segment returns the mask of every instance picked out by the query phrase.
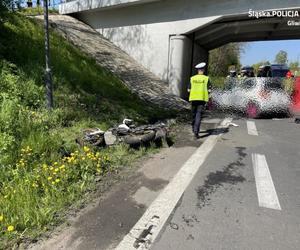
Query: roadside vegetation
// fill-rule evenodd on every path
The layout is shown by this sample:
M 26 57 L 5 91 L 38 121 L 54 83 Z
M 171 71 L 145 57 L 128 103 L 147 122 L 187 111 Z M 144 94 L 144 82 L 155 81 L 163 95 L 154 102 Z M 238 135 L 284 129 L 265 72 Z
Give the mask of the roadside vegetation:
M 75 142 L 76 136 L 80 135 L 83 128 L 96 127 L 104 130 L 126 118 L 130 118 L 139 123 L 146 123 L 169 117 L 171 113 L 163 111 L 144 102 L 130 92 L 117 78 L 97 65 L 95 61 L 79 51 L 58 35 L 51 32 L 51 59 L 53 74 L 55 109 L 49 112 L 46 108 L 43 76 L 44 68 L 44 36 L 42 28 L 36 21 L 16 13 L 9 13 L 2 10 L 0 17 L 0 174 L 0 249 L 9 249 L 17 246 L 20 242 L 35 238 L 50 227 L 61 221 L 60 213 L 66 208 L 81 199 L 86 192 L 95 188 L 96 184 L 95 180 L 109 172 L 118 171 L 118 167 L 131 164 L 136 159 L 147 153 L 147 149 L 133 150 L 123 145 L 104 149 L 97 149 L 88 147 L 80 148 Z
M 230 43 L 210 51 L 209 60 L 209 75 L 214 88 L 219 89 L 223 89 L 228 81 L 227 77 L 229 74 L 230 70 L 236 71 L 237 75 L 241 75 L 241 70 L 242 66 L 247 66 L 241 64 L 241 55 L 246 52 L 248 44 L 246 43 Z M 253 67 L 254 75 L 258 75 L 260 66 L 264 66 L 274 64 L 286 65 L 289 69 L 294 77 L 300 77 L 300 69 L 298 61 L 294 61 L 288 60 L 288 54 L 285 50 L 280 50 L 276 55 L 272 63 L 269 61 L 263 60 L 247 67 Z M 292 94 L 294 89 L 294 79 L 284 79 L 283 81 L 284 89 L 290 94 Z

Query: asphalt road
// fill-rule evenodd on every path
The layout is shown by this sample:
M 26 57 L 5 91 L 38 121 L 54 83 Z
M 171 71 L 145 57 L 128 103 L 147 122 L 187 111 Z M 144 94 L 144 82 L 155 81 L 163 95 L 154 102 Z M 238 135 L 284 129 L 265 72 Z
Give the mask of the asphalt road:
M 155 250 L 180 249 L 184 250 L 213 249 L 270 249 L 275 250 L 300 249 L 300 125 L 295 123 L 292 119 L 274 120 L 254 120 L 247 124 L 247 120 L 243 119 L 233 120 L 240 127 L 231 127 L 229 131 L 218 138 L 218 142 L 188 187 L 153 245 L 151 249 Z

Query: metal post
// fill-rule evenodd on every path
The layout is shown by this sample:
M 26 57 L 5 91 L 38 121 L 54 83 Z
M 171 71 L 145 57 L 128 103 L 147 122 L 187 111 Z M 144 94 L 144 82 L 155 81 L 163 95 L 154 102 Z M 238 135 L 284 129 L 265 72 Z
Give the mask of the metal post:
M 49 37 L 49 31 L 48 12 L 48 0 L 44 0 L 43 4 L 44 10 L 44 21 L 45 41 L 45 61 L 46 65 L 45 72 L 45 78 L 46 92 L 46 96 L 48 110 L 53 108 L 53 93 L 52 80 L 50 64 L 50 56 Z

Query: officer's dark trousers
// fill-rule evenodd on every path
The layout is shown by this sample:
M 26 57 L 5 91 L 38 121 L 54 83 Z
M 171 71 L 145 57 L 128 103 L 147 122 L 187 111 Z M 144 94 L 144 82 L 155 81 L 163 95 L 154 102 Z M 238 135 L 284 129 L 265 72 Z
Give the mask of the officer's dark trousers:
M 204 113 L 205 107 L 206 102 L 204 101 L 192 101 L 192 111 L 193 117 L 192 126 L 193 132 L 196 136 L 197 135 L 199 134 L 201 122 L 202 115 L 203 111 Z

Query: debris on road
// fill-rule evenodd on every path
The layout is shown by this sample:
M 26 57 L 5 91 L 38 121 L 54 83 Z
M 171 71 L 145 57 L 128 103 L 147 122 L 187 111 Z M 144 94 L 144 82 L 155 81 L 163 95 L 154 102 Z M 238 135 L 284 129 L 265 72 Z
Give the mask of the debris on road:
M 296 118 L 295 121 L 295 123 L 300 124 L 300 118 Z
M 104 141 L 104 134 L 105 132 L 97 128 L 89 128 L 84 130 L 83 131 L 83 137 L 81 138 L 77 138 L 76 141 L 80 146 L 85 146 L 83 145 L 88 144 L 94 146 L 103 146 L 105 142 Z
M 152 142 L 158 145 L 162 145 L 163 141 L 169 141 L 168 135 L 169 129 L 167 125 L 161 122 L 151 125 L 144 125 L 136 127 L 131 119 L 124 119 L 122 124 L 109 129 L 107 131 L 103 131 L 99 129 L 84 129 L 82 138 L 75 139 L 77 143 L 82 146 L 86 144 L 97 146 L 109 146 L 117 144 L 123 142 L 133 147 L 150 144 Z
M 231 126 L 235 127 L 239 127 L 239 125 L 232 122 L 227 122 L 227 123 L 223 125 L 225 126 L 229 126 L 227 127 Z
M 175 230 L 178 230 L 179 228 L 178 224 L 174 223 L 171 222 L 170 225 L 171 228 Z
M 231 123 L 228 124 L 228 126 L 239 127 L 239 125 L 231 122 Z
M 111 131 L 108 131 L 104 133 L 104 138 L 105 144 L 109 146 L 115 144 L 117 140 L 117 137 L 114 135 L 113 134 Z

